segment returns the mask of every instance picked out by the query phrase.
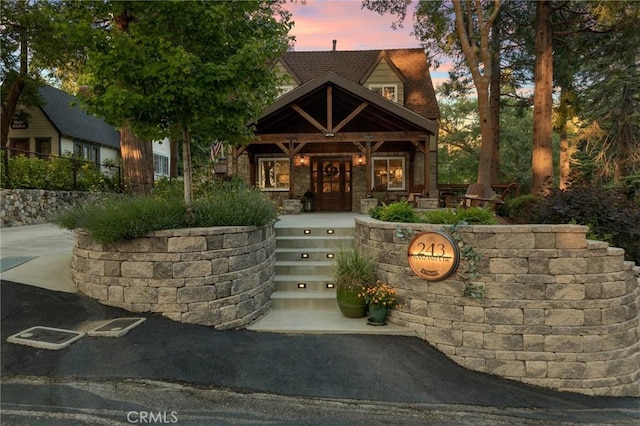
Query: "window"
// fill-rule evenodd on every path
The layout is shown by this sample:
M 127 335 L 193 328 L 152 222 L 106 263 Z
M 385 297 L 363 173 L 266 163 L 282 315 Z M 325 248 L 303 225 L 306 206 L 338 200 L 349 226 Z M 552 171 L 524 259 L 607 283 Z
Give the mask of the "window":
M 387 158 L 373 158 L 373 178 L 372 180 L 374 188 L 385 190 L 405 190 L 405 157 L 389 157 Z
M 368 86 L 370 90 L 392 101 L 397 102 L 397 84 L 390 85 L 378 84 L 372 84 Z
M 10 139 L 9 145 L 12 151 L 11 152 L 12 155 L 23 155 L 29 157 L 30 155 L 29 150 L 30 152 L 30 141 L 27 137 L 27 139 L 19 138 L 21 139 Z
M 289 158 L 260 158 L 258 162 L 259 187 L 264 190 L 269 191 L 288 190 L 289 188 L 290 167 Z
M 35 138 L 36 150 L 36 154 L 38 158 L 44 159 L 48 159 L 51 154 L 51 138 Z
M 154 176 L 158 177 L 163 176 L 169 176 L 169 160 L 168 156 L 161 155 L 153 153 Z
M 99 147 L 75 141 L 74 144 L 74 155 L 84 159 L 92 162 L 98 165 L 100 164 L 100 151 Z

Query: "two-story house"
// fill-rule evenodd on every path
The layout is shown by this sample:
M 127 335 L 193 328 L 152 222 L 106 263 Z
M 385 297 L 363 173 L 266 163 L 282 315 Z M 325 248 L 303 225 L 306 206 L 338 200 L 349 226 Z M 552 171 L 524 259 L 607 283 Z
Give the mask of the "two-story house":
M 118 131 L 102 119 L 89 114 L 79 106 L 79 100 L 70 94 L 50 86 L 41 86 L 38 91 L 43 100 L 42 106 L 26 109 L 23 120 L 15 119 L 10 126 L 8 144 L 13 156 L 19 154 L 44 158 L 74 154 L 99 165 L 108 160 L 116 162 L 120 159 L 120 136 Z M 154 162 L 154 173 L 156 177 L 169 175 L 170 148 L 168 140 L 162 143 L 153 142 Z
M 437 197 L 437 140 L 439 112 L 426 55 L 422 49 L 392 49 L 388 50 L 287 52 L 274 65 L 276 71 L 288 81 L 282 88 L 283 95 L 267 108 L 256 123 L 256 140 L 246 146 L 234 149 L 230 159 L 232 173 L 241 175 L 276 199 L 298 198 L 309 190 L 313 196 L 315 211 L 359 211 L 360 200 L 375 191 L 384 191 L 390 200 L 399 199 L 416 190 L 430 197 Z

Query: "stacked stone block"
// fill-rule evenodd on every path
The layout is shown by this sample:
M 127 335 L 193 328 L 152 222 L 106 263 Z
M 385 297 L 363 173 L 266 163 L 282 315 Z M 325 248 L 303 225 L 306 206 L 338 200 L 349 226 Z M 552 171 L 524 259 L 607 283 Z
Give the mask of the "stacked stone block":
M 270 307 L 270 297 L 273 290 L 273 270 L 275 259 L 275 236 L 273 225 L 262 227 L 217 227 L 156 231 L 143 238 L 111 244 L 100 244 L 82 232 L 78 232 L 72 259 L 72 276 L 80 291 L 104 304 L 118 307 L 135 312 L 155 312 L 177 321 L 212 326 L 218 329 L 232 329 L 243 328 L 264 314 Z
M 34 190 L 21 189 L 2 189 L 0 199 L 0 227 L 6 227 L 28 225 L 44 223 L 51 221 L 51 215 L 61 209 L 71 205 L 77 205 L 92 199 L 96 195 L 86 192 L 62 191 Z
M 398 238 L 397 227 L 403 228 L 405 234 L 425 230 L 441 230 L 443 226 L 387 223 L 359 217 L 356 221 L 356 240 L 378 257 L 381 278 L 398 289 L 403 305 L 391 313 L 390 321 L 410 327 L 453 360 L 468 368 L 540 386 L 593 395 L 640 396 L 640 269 L 624 259 L 624 251 L 602 242 L 586 240 L 587 227 L 573 225 L 509 225 L 460 227 L 460 236 L 483 257 L 477 268 L 481 276 L 473 282 L 485 288 L 485 297 L 476 299 L 462 296 L 465 284 L 458 276 L 439 282 L 428 282 L 414 275 L 407 263 L 407 238 Z

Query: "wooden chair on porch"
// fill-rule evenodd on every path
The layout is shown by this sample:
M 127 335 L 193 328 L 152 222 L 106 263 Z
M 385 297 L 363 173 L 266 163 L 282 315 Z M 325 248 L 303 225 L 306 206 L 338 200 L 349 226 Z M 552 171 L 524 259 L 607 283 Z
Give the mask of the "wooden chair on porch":
M 417 203 L 417 199 L 423 195 L 425 189 L 425 185 L 421 184 L 417 185 L 415 185 L 411 187 L 407 200 L 408 203 L 414 205 L 415 207 Z
M 484 185 L 480 183 L 475 183 L 468 186 L 466 192 L 463 196 L 457 196 L 449 195 L 445 196 L 445 207 L 449 207 L 453 208 L 457 207 L 466 208 L 479 205 L 479 201 L 473 201 L 475 200 L 479 200 L 482 196 L 484 192 Z

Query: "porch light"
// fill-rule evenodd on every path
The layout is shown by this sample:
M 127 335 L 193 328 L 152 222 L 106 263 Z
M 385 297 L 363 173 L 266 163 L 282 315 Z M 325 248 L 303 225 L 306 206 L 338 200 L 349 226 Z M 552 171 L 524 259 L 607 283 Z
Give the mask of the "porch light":
M 360 154 L 357 159 L 357 164 L 359 165 L 363 165 L 364 163 L 364 157 Z
M 298 283 L 297 286 L 298 289 L 305 289 L 306 287 L 306 283 Z
M 306 162 L 304 155 L 300 154 L 298 158 L 298 164 L 301 165 L 305 165 L 305 160 Z
M 326 287 L 327 289 L 331 289 L 335 288 L 335 287 L 334 283 L 326 283 Z

